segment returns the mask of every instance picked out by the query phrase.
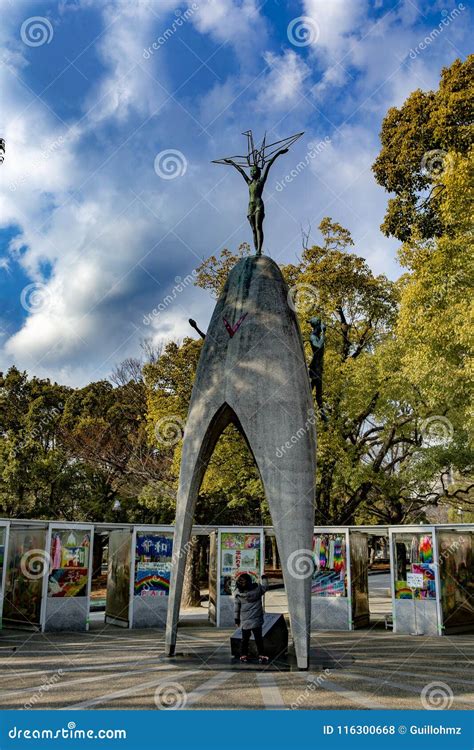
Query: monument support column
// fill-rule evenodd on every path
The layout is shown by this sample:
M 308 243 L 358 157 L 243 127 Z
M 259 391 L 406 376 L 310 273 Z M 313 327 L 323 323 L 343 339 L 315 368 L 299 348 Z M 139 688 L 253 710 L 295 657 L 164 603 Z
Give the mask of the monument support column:
M 214 311 L 199 360 L 184 437 L 177 503 L 175 540 L 166 636 L 166 651 L 171 656 L 175 648 L 187 545 L 190 537 L 196 500 L 206 467 L 219 436 L 229 423 L 233 422 L 245 437 L 260 472 L 274 527 L 280 554 L 288 600 L 290 620 L 298 667 L 308 668 L 311 608 L 312 539 L 314 520 L 315 469 L 315 418 L 312 397 L 301 337 L 295 312 L 289 303 L 288 290 L 277 264 L 266 256 L 252 256 L 239 261 L 232 270 Z

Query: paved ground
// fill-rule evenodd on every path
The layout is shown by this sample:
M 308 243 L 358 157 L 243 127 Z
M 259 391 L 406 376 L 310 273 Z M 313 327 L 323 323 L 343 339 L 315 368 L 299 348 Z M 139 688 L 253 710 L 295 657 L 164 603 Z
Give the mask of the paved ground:
M 45 634 L 8 630 L 0 631 L 0 708 L 23 708 L 152 709 L 172 706 L 193 709 L 245 709 L 272 708 L 331 709 L 422 708 L 432 704 L 445 708 L 462 709 L 474 707 L 474 635 L 461 635 L 441 638 L 399 636 L 377 629 L 347 633 L 322 633 L 312 638 L 312 667 L 310 672 L 289 671 L 285 663 L 262 669 L 256 665 L 245 667 L 232 663 L 229 650 L 230 630 L 218 630 L 192 620 L 181 628 L 177 657 L 170 661 L 163 654 L 163 630 L 128 631 L 94 621 L 88 634 Z

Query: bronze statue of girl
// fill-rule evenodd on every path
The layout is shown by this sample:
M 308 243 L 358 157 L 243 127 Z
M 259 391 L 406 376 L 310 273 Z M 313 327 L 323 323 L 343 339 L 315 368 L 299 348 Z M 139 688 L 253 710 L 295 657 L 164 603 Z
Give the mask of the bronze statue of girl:
M 300 133 L 272 144 L 266 145 L 265 137 L 259 150 L 254 147 L 252 131 L 244 132 L 248 139 L 248 155 L 231 157 L 213 161 L 215 163 L 224 164 L 233 166 L 243 177 L 249 187 L 249 200 L 247 217 L 252 229 L 255 250 L 257 255 L 261 255 L 263 244 L 263 222 L 265 214 L 265 209 L 263 199 L 263 192 L 270 168 L 279 156 L 287 153 L 289 146 L 304 133 Z M 249 168 L 250 172 L 249 178 L 243 167 Z

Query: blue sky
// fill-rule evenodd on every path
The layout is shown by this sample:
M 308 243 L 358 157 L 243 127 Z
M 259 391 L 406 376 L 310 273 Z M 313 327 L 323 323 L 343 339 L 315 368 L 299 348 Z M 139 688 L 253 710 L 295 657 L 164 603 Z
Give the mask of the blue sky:
M 280 262 L 296 261 L 301 245 L 301 227 L 311 227 L 311 240 L 317 241 L 319 220 L 328 215 L 351 229 L 358 251 L 376 272 L 397 278 L 396 243 L 379 232 L 388 197 L 375 182 L 370 168 L 379 149 L 378 133 L 387 108 L 400 105 L 412 90 L 437 88 L 441 68 L 467 55 L 471 14 L 467 3 L 345 0 L 186 0 L 65 0 L 47 3 L 0 0 L 2 45 L 0 129 L 8 148 L 0 173 L 0 370 L 14 364 L 33 373 L 77 386 L 108 375 L 116 363 L 139 352 L 140 340 L 148 336 L 158 343 L 192 334 L 186 319 L 193 316 L 205 329 L 214 305 L 208 294 L 187 284 L 178 292 L 177 285 L 207 256 L 250 240 L 244 181 L 230 168 L 211 164 L 212 159 L 244 151 L 243 130 L 275 140 L 304 129 L 305 136 L 274 165 L 266 190 L 265 252 Z M 149 324 L 149 315 L 169 294 L 173 298 Z M 290 171 L 302 160 L 306 166 L 293 178 Z

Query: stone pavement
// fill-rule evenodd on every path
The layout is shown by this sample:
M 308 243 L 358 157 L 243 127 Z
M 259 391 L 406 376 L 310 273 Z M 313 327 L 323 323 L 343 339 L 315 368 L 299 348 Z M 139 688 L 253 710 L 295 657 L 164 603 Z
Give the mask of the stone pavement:
M 320 633 L 312 637 L 312 664 L 310 672 L 299 672 L 284 661 L 264 668 L 254 664 L 243 666 L 231 662 L 229 641 L 231 630 L 219 630 L 198 622 L 189 622 L 181 627 L 176 657 L 168 660 L 164 655 L 164 630 L 125 630 L 95 622 L 88 633 L 43 634 L 14 630 L 0 631 L 0 708 L 139 709 L 176 708 L 199 709 L 420 709 L 424 707 L 460 709 L 474 708 L 474 635 L 458 635 L 439 638 L 400 636 L 377 629 L 340 633 Z

